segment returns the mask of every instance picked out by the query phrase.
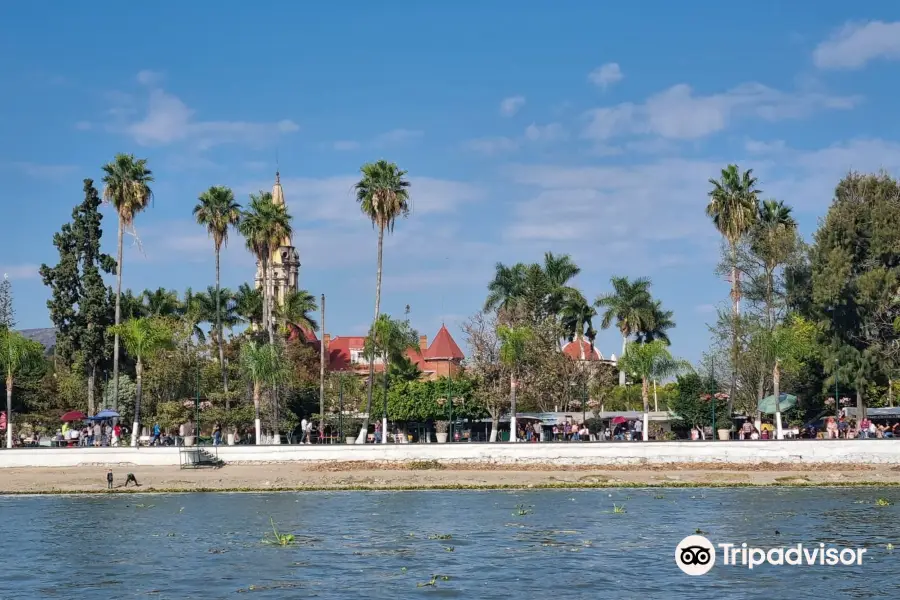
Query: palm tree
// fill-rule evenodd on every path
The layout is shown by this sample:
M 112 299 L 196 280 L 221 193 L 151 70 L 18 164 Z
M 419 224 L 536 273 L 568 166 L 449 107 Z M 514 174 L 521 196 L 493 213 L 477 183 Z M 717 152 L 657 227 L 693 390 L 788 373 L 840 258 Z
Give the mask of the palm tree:
M 643 416 L 643 424 L 642 433 L 644 442 L 648 440 L 649 400 L 649 382 L 678 374 L 691 368 L 690 364 L 682 360 L 673 358 L 668 349 L 666 343 L 661 340 L 657 340 L 649 342 L 632 344 L 628 347 L 619 362 L 620 367 L 640 377 L 642 384 Z
M 568 253 L 557 257 L 551 252 L 545 253 L 543 270 L 549 290 L 548 297 L 546 301 L 546 310 L 548 315 L 558 315 L 561 311 L 565 296 L 572 289 L 569 285 L 570 280 L 579 274 L 581 270 L 571 259 Z
M 775 272 L 779 265 L 788 261 L 797 248 L 796 231 L 798 225 L 791 214 L 792 209 L 782 201 L 765 200 L 760 203 L 758 218 L 751 235 L 751 251 L 764 262 L 766 292 L 765 293 L 767 324 L 770 330 L 775 327 L 774 299 L 774 284 Z
M 593 343 L 596 333 L 593 327 L 592 320 L 597 314 L 596 310 L 588 302 L 580 291 L 573 288 L 567 288 L 560 309 L 560 315 L 563 328 L 570 341 L 575 341 L 579 344 L 580 358 L 583 362 L 586 358 L 583 341 L 586 336 Z
M 126 289 L 121 296 L 121 316 L 125 319 L 140 318 L 138 317 L 148 316 L 147 307 L 144 303 L 144 293 L 136 297 L 130 289 Z
M 729 244 L 731 252 L 731 274 L 733 313 L 738 316 L 741 293 L 737 261 L 737 245 L 741 238 L 750 231 L 758 216 L 758 195 L 762 192 L 756 188 L 757 179 L 752 176 L 752 169 L 741 173 L 737 165 L 731 164 L 721 171 L 720 180 L 710 179 L 709 183 L 714 187 L 708 194 L 710 199 L 706 211 L 716 228 Z
M 383 375 L 384 379 L 385 401 L 382 423 L 382 443 L 387 443 L 387 407 L 386 403 L 387 385 L 387 378 L 390 372 L 391 365 L 399 363 L 405 359 L 407 350 L 412 349 L 419 350 L 419 336 L 417 331 L 411 328 L 408 320 L 400 321 L 392 319 L 389 314 L 380 314 L 378 318 L 373 324 L 365 341 L 364 354 L 373 366 L 376 358 L 381 356 L 384 366 Z
M 259 344 L 255 341 L 249 341 L 241 346 L 240 360 L 241 370 L 246 378 L 253 382 L 253 398 L 255 413 L 255 444 L 260 444 L 261 434 L 260 405 L 262 385 L 278 378 L 278 374 L 282 371 L 277 350 L 273 344 Z M 277 416 L 276 418 L 276 431 L 277 429 Z
M 319 327 L 317 321 L 310 314 L 318 310 L 316 298 L 306 290 L 290 291 L 285 294 L 283 302 L 276 311 L 278 319 L 285 324 L 286 328 L 298 331 L 318 331 Z
M 637 333 L 637 342 L 644 343 L 658 339 L 662 341 L 667 345 L 671 345 L 671 341 L 668 335 L 668 330 L 675 327 L 676 323 L 673 320 L 674 312 L 663 309 L 661 301 L 657 300 L 652 302 L 650 309 L 650 315 L 649 319 Z
M 203 313 L 203 309 L 201 305 L 201 294 L 195 294 L 190 287 L 185 290 L 183 301 L 179 302 L 179 315 L 181 319 L 188 327 L 191 335 L 196 337 L 200 343 L 205 343 L 206 339 L 205 331 L 200 325 L 206 320 Z
M 131 319 L 113 327 L 114 334 L 121 336 L 126 352 L 136 360 L 136 393 L 134 418 L 131 441 L 131 446 L 136 447 L 139 432 L 142 391 L 143 359 L 173 345 L 172 332 L 162 319 L 152 318 Z
M 383 159 L 373 163 L 366 163 L 361 168 L 361 179 L 355 184 L 356 198 L 362 211 L 378 231 L 376 284 L 374 325 L 378 320 L 380 308 L 383 259 L 383 243 L 385 231 L 392 232 L 397 219 L 409 215 L 409 182 L 405 177 L 407 173 L 395 164 Z M 369 371 L 367 383 L 367 408 L 357 442 L 361 444 L 365 442 L 372 403 L 374 376 L 374 355 L 369 360 Z
M 243 282 L 239 287 L 234 297 L 236 314 L 242 321 L 251 325 L 263 323 L 263 302 L 261 289 L 254 288 Z
M 268 192 L 261 192 L 257 195 L 251 194 L 249 210 L 244 212 L 239 227 L 240 231 L 246 239 L 247 247 L 260 261 L 263 277 L 263 318 L 269 337 L 270 344 L 274 344 L 273 293 L 271 281 L 271 261 L 284 239 L 290 237 L 292 233 L 290 222 L 291 218 L 283 204 L 277 204 L 273 202 L 272 194 Z
M 40 343 L 26 338 L 19 333 L 8 329 L 0 326 L 0 366 L 4 372 L 6 385 L 6 414 L 7 418 L 6 431 L 6 445 L 10 450 L 13 446 L 13 423 L 12 396 L 15 379 L 22 371 L 39 363 L 43 355 L 43 348 Z
M 176 290 L 168 290 L 161 287 L 155 290 L 146 290 L 142 293 L 143 305 L 145 309 L 142 316 L 173 317 L 179 314 L 181 307 Z
M 218 288 L 209 285 L 206 291 L 195 294 L 193 298 L 200 322 L 206 322 L 215 325 L 211 331 L 211 336 L 214 340 L 218 338 L 217 323 L 223 329 L 229 329 L 239 324 L 241 320 L 236 311 L 236 303 L 234 295 L 228 288 Z
M 215 326 L 223 388 L 227 394 L 228 388 L 227 371 L 225 367 L 220 302 L 220 255 L 222 247 L 227 245 L 229 227 L 236 227 L 240 220 L 241 214 L 240 205 L 236 202 L 232 190 L 225 186 L 213 186 L 199 196 L 198 203 L 192 210 L 198 224 L 206 227 L 208 234 L 213 239 L 215 256 L 215 298 L 216 302 L 215 317 Z
M 500 326 L 496 332 L 500 341 L 500 360 L 510 371 L 510 441 L 516 442 L 518 433 L 516 415 L 517 411 L 516 407 L 518 379 L 518 371 L 525 357 L 528 343 L 533 335 L 532 330 L 526 326 L 518 326 L 512 327 Z M 492 431 L 491 439 L 495 441 L 496 437 Z
M 648 327 L 652 316 L 652 302 L 650 291 L 651 281 L 647 278 L 640 278 L 630 281 L 627 277 L 615 276 L 611 278 L 613 292 L 598 296 L 594 304 L 598 308 L 604 308 L 601 324 L 602 329 L 608 329 L 615 320 L 623 339 L 622 353 L 623 357 L 627 349 L 628 337 Z M 625 371 L 620 368 L 620 386 L 625 384 Z
M 145 209 L 152 200 L 153 194 L 149 184 L 154 181 L 152 173 L 147 167 L 147 159 L 135 159 L 134 155 L 126 154 L 117 154 L 112 162 L 102 166 L 105 174 L 102 180 L 105 184 L 103 196 L 106 201 L 112 203 L 118 215 L 118 229 L 116 275 L 115 326 L 121 323 L 121 295 L 123 256 L 123 240 L 125 228 L 132 225 L 136 215 Z M 113 409 L 117 410 L 119 363 L 119 337 L 117 333 L 114 337 L 113 375 Z

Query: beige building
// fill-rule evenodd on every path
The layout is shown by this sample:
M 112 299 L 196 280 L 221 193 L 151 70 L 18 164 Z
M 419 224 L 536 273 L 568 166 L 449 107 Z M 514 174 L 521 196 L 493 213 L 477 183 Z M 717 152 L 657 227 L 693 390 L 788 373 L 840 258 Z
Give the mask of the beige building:
M 293 246 L 292 240 L 290 236 L 283 239 L 281 245 L 270 257 L 269 263 L 270 275 L 270 290 L 277 306 L 283 305 L 285 294 L 289 291 L 297 291 L 299 287 L 299 269 L 300 265 L 299 254 Z M 280 180 L 280 173 L 276 171 L 276 176 L 272 191 L 273 203 L 281 205 L 286 205 L 282 186 Z M 263 288 L 263 275 L 261 262 L 257 260 L 255 283 L 257 288 Z

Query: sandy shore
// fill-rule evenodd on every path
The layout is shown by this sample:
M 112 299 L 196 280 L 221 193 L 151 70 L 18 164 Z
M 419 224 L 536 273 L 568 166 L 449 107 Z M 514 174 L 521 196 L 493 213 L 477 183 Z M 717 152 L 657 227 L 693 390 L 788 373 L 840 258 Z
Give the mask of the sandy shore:
M 427 463 L 400 466 L 394 465 L 331 462 L 320 464 L 232 464 L 216 469 L 183 470 L 177 467 L 114 467 L 115 491 L 129 492 L 317 490 L 460 489 L 642 486 L 738 486 L 805 485 L 826 486 L 849 485 L 900 485 L 900 467 L 847 465 L 805 465 L 801 468 L 789 465 L 765 464 L 749 467 L 745 465 L 671 465 L 656 467 L 560 467 L 545 465 L 509 468 L 490 464 L 442 465 Z M 0 494 L 80 493 L 106 493 L 106 467 L 85 466 L 65 469 L 48 468 L 0 469 Z M 140 488 L 122 488 L 127 472 L 132 472 L 141 484 Z

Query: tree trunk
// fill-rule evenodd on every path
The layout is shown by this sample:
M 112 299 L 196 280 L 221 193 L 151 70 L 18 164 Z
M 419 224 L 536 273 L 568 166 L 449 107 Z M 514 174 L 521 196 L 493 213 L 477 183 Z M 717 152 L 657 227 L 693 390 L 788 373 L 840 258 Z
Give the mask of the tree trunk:
M 763 371 L 760 375 L 757 390 L 757 403 L 755 419 L 754 424 L 758 432 L 761 427 L 761 422 L 762 414 L 759 409 L 759 405 L 760 401 L 764 398 L 765 388 L 765 372 Z
M 584 362 L 586 358 L 584 350 L 584 344 L 583 333 L 579 330 L 576 335 L 576 340 L 579 344 L 580 360 Z M 583 326 L 582 323 L 580 330 Z
M 88 389 L 88 411 L 89 415 L 95 415 L 95 393 L 96 371 L 96 365 L 92 365 L 89 372 L 87 385 Z
M 643 420 L 642 437 L 643 441 L 648 441 L 649 437 L 648 427 L 649 423 L 649 380 L 645 375 L 642 379 L 642 390 L 643 412 Z
M 373 399 L 374 371 L 374 353 L 369 359 L 369 370 L 367 382 L 367 405 L 366 412 L 357 441 L 358 444 L 365 443 Z M 384 228 L 382 224 L 379 228 L 377 250 L 377 263 L 376 284 L 375 307 L 375 317 L 373 323 L 377 322 L 380 312 L 381 289 L 383 256 L 383 248 Z
M 619 371 L 619 386 L 625 386 L 626 380 L 626 374 L 621 368 Z M 622 353 L 619 359 L 620 361 L 623 357 L 627 349 L 627 343 L 628 339 L 627 335 L 623 335 Z
M 7 407 L 6 414 L 7 418 L 6 427 L 6 444 L 8 449 L 12 449 L 13 445 L 13 422 L 12 403 L 13 381 L 12 376 L 7 376 L 6 381 L 6 401 Z
M 120 214 L 119 219 L 118 228 L 116 278 L 116 291 L 114 325 L 119 326 L 121 318 L 121 298 L 122 276 L 123 247 L 124 225 L 123 219 Z M 113 376 L 113 387 L 112 410 L 118 411 L 119 378 L 119 345 L 120 343 L 118 330 L 114 335 Z
M 889 407 L 893 409 L 893 383 L 892 378 L 889 378 L 888 395 Z
M 510 386 L 511 389 L 510 394 L 511 403 L 510 420 L 510 442 L 518 442 L 517 433 L 518 433 L 517 426 L 516 412 L 517 412 L 516 406 L 517 394 L 517 383 L 514 372 L 512 375 L 511 373 Z
M 657 381 L 655 378 L 653 381 L 654 409 L 654 412 L 659 412 L 658 404 Z
M 226 398 L 226 410 L 230 409 L 230 403 L 228 399 L 228 387 L 227 374 L 224 359 L 224 353 L 221 318 L 220 293 L 220 247 L 216 244 L 215 255 L 215 261 L 216 277 L 215 281 L 216 291 L 216 328 L 219 360 L 223 384 L 223 388 Z
M 491 414 L 491 431 L 489 441 L 492 442 L 496 442 L 498 434 L 499 428 L 499 414 Z
M 259 381 L 253 381 L 253 398 L 255 414 L 255 439 L 254 441 L 256 445 L 260 445 L 261 433 L 261 423 L 259 411 L 260 407 L 260 385 Z
M 776 439 L 780 440 L 784 439 L 781 415 L 780 402 L 780 367 L 779 360 L 776 358 L 773 370 L 773 392 L 775 396 L 775 409 L 776 431 Z
M 131 446 L 133 447 L 137 447 L 137 442 L 140 435 L 140 414 L 142 391 L 142 374 L 143 368 L 141 356 L 137 356 L 136 371 L 136 392 L 133 427 L 132 429 Z
M 861 391 L 858 388 L 856 392 L 857 406 L 857 414 L 858 424 L 862 420 L 867 418 L 867 412 Z
M 732 345 L 731 368 L 731 377 L 729 394 L 726 406 L 726 415 L 730 422 L 733 409 L 734 398 L 736 391 L 738 348 L 738 327 L 740 312 L 740 274 L 737 267 L 737 244 L 735 242 L 731 244 L 731 250 L 732 266 L 731 270 L 732 288 L 731 294 L 732 298 Z
M 277 383 L 273 381 L 271 394 L 273 405 L 273 430 L 274 438 L 273 440 L 275 444 L 280 444 L 279 425 L 279 400 Z
M 319 431 L 320 443 L 324 435 L 325 413 L 325 359 L 326 355 L 325 336 L 325 295 L 321 294 L 321 319 L 320 358 L 320 416 Z
M 266 304 L 268 308 L 268 317 L 266 327 L 268 334 L 269 343 L 274 345 L 274 287 L 274 277 L 273 268 L 271 261 L 267 261 L 266 280 Z M 271 253 L 268 254 L 271 258 Z

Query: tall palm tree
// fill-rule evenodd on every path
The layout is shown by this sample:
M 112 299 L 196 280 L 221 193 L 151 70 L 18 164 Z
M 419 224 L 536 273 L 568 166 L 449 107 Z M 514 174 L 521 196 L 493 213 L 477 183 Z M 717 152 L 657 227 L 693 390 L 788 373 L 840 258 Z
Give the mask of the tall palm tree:
M 788 261 L 797 248 L 796 234 L 797 224 L 791 213 L 793 209 L 782 201 L 765 200 L 760 203 L 757 221 L 751 235 L 751 248 L 754 254 L 763 261 L 765 272 L 765 293 L 767 324 L 770 330 L 775 328 L 774 297 L 774 286 L 775 272 L 779 265 Z
M 652 302 L 650 309 L 650 316 L 648 320 L 637 333 L 637 342 L 644 343 L 656 340 L 662 340 L 666 345 L 670 345 L 671 341 L 668 335 L 668 330 L 674 328 L 676 324 L 673 319 L 674 315 L 673 311 L 663 309 L 661 301 L 657 300 Z
M 306 290 L 291 291 L 285 294 L 283 302 L 276 311 L 277 317 L 287 328 L 299 331 L 318 331 L 319 327 L 317 321 L 310 314 L 318 310 L 316 298 Z
M 181 307 L 176 290 L 167 290 L 161 287 L 155 290 L 145 290 L 142 294 L 143 304 L 145 308 L 143 316 L 169 317 L 173 317 L 179 314 Z
M 580 354 L 580 360 L 586 360 L 583 341 L 586 336 L 593 343 L 596 333 L 593 327 L 592 319 L 597 316 L 596 310 L 586 299 L 580 291 L 573 288 L 568 288 L 564 296 L 560 309 L 560 315 L 563 328 L 569 339 L 578 343 Z
M 673 357 L 662 340 L 656 340 L 650 342 L 633 344 L 628 347 L 619 362 L 621 367 L 629 372 L 634 373 L 641 378 L 642 386 L 643 414 L 643 424 L 642 433 L 644 442 L 648 440 L 649 392 L 649 382 L 672 376 L 691 369 L 690 363 Z
M 138 317 L 148 316 L 148 310 L 147 306 L 144 302 L 145 298 L 145 292 L 142 292 L 140 296 L 135 296 L 129 288 L 121 295 L 121 316 L 125 319 L 140 318 Z
M 261 192 L 257 195 L 251 194 L 249 209 L 242 214 L 239 230 L 246 239 L 247 247 L 260 261 L 263 277 L 263 318 L 269 337 L 270 344 L 274 343 L 273 298 L 271 264 L 272 258 L 284 239 L 291 236 L 292 232 L 290 222 L 291 218 L 283 204 L 277 204 L 273 202 L 272 194 L 268 192 Z
M 519 263 L 511 267 L 499 262 L 495 265 L 495 275 L 493 279 L 488 285 L 489 294 L 485 302 L 484 311 L 490 311 L 497 309 L 508 311 L 515 307 L 522 295 L 524 285 L 526 265 Z
M 406 177 L 407 172 L 401 169 L 394 163 L 382 160 L 372 163 L 366 163 L 361 168 L 361 179 L 355 184 L 356 198 L 361 210 L 378 230 L 375 306 L 373 325 L 377 322 L 380 312 L 383 259 L 383 243 L 385 231 L 392 232 L 397 219 L 409 215 L 409 190 L 410 184 Z M 367 383 L 367 408 L 357 442 L 365 443 L 372 402 L 374 377 L 374 356 L 369 358 L 369 371 Z
M 599 295 L 594 304 L 598 308 L 605 309 L 602 316 L 601 328 L 608 329 L 614 320 L 623 338 L 622 355 L 626 352 L 629 337 L 647 326 L 652 318 L 652 301 L 650 293 L 651 281 L 647 278 L 637 278 L 631 282 L 627 277 L 615 276 L 611 278 L 613 292 Z M 620 368 L 620 385 L 624 385 L 625 370 Z
M 236 314 L 242 321 L 251 325 L 257 324 L 261 324 L 263 320 L 263 306 L 262 291 L 243 282 L 239 287 L 234 297 Z
M 22 371 L 39 363 L 43 354 L 43 348 L 40 343 L 26 338 L 19 333 L 2 326 L 0 330 L 0 366 L 5 377 L 6 389 L 6 445 L 10 450 L 13 446 L 13 423 L 12 396 L 15 379 Z
M 543 269 L 549 290 L 546 308 L 548 315 L 558 315 L 561 311 L 565 296 L 572 289 L 569 285 L 571 279 L 578 275 L 581 270 L 572 260 L 568 254 L 556 256 L 551 252 L 545 252 Z
M 203 313 L 203 309 L 201 305 L 201 294 L 195 294 L 190 287 L 185 290 L 183 301 L 180 302 L 179 311 L 179 315 L 181 319 L 188 327 L 191 335 L 196 337 L 200 343 L 205 343 L 206 339 L 205 331 L 200 325 L 206 320 Z
M 730 246 L 731 256 L 731 274 L 733 313 L 738 316 L 741 295 L 740 284 L 740 276 L 737 263 L 737 246 L 742 237 L 750 231 L 758 216 L 758 195 L 762 192 L 756 188 L 757 180 L 752 174 L 752 169 L 742 172 L 737 165 L 731 164 L 721 171 L 720 180 L 710 179 L 709 183 L 713 186 L 708 195 L 710 199 L 705 212 L 712 220 L 714 225 Z
M 255 413 L 255 443 L 260 445 L 261 433 L 260 406 L 262 385 L 272 381 L 280 370 L 277 352 L 273 344 L 259 344 L 255 341 L 248 341 L 241 346 L 240 357 L 241 370 L 245 377 L 253 383 L 253 398 Z
M 384 367 L 383 376 L 385 395 L 385 401 L 382 422 L 382 443 L 387 443 L 387 411 L 386 398 L 388 377 L 390 373 L 391 365 L 399 363 L 404 360 L 408 349 L 419 349 L 419 333 L 411 327 L 408 320 L 401 321 L 392 319 L 389 314 L 380 314 L 378 318 L 373 324 L 365 341 L 364 354 L 372 365 L 377 357 L 382 357 Z
M 138 319 L 131 319 L 113 327 L 114 333 L 121 336 L 126 352 L 136 360 L 136 390 L 134 418 L 131 441 L 131 446 L 135 448 L 139 437 L 140 414 L 142 391 L 143 359 L 173 345 L 172 332 L 162 319 L 154 318 L 140 318 Z
M 517 410 L 516 403 L 517 397 L 518 375 L 519 369 L 525 357 L 528 343 L 533 335 L 532 330 L 526 326 L 518 326 L 512 327 L 502 326 L 498 328 L 497 334 L 500 341 L 500 360 L 510 371 L 510 442 L 516 442 L 518 433 L 516 416 Z M 492 433 L 491 439 L 495 440 L 496 436 Z
M 209 236 L 213 239 L 215 256 L 215 298 L 216 302 L 215 317 L 215 326 L 223 388 L 227 394 L 228 388 L 227 371 L 225 367 L 220 303 L 221 299 L 220 290 L 220 255 L 222 247 L 227 245 L 229 227 L 236 227 L 240 221 L 241 214 L 240 205 L 236 202 L 232 190 L 225 186 L 212 186 L 200 195 L 198 203 L 192 210 L 198 224 L 206 227 Z
M 131 226 L 136 215 L 145 209 L 152 200 L 153 194 L 149 184 L 154 181 L 152 171 L 147 169 L 147 159 L 137 159 L 131 154 L 117 154 L 113 161 L 103 166 L 105 174 L 102 180 L 105 184 L 103 196 L 106 201 L 112 203 L 118 215 L 118 229 L 116 275 L 115 326 L 121 323 L 121 294 L 123 259 L 123 241 L 125 228 Z M 117 410 L 119 374 L 119 335 L 115 334 L 114 339 L 113 376 L 113 409 Z

